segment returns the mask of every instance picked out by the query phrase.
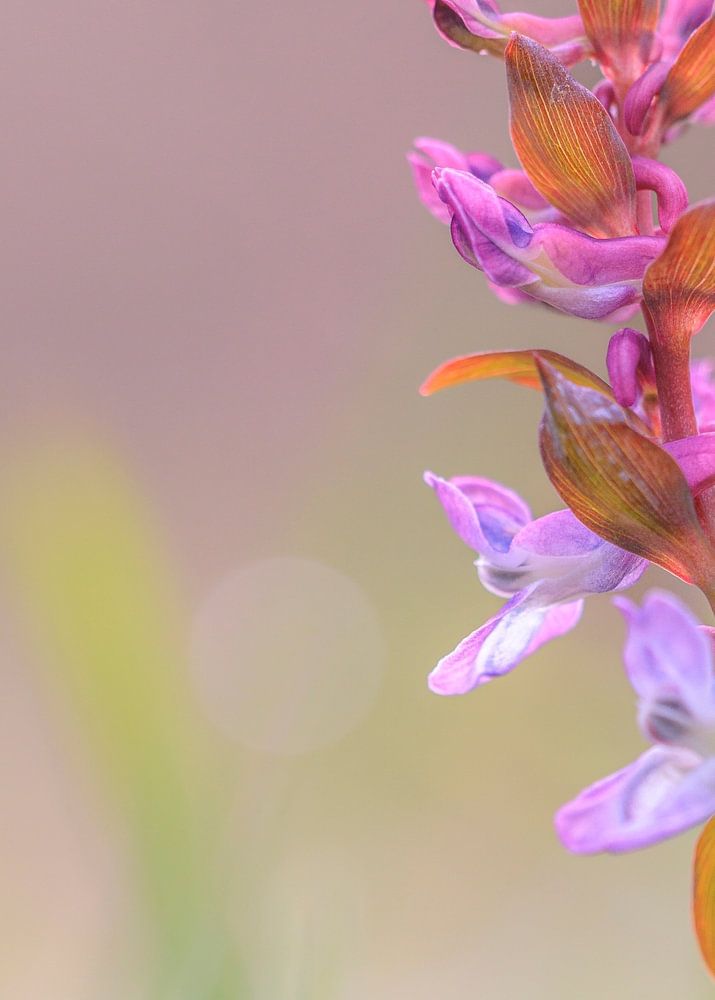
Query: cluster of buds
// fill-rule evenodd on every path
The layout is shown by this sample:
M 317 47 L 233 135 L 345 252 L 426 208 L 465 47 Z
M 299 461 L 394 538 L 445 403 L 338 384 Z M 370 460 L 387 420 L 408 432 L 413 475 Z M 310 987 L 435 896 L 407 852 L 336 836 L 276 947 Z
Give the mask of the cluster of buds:
M 715 384 L 709 362 L 691 362 L 691 342 L 715 308 L 715 199 L 691 206 L 683 180 L 656 157 L 688 124 L 715 122 L 715 24 L 711 0 L 669 0 L 661 13 L 658 0 L 579 0 L 579 14 L 557 19 L 500 11 L 492 0 L 428 0 L 438 32 L 453 46 L 504 59 L 510 103 L 511 139 L 522 169 L 512 169 L 485 152 L 464 152 L 445 142 L 421 137 L 409 157 L 419 197 L 435 218 L 449 225 L 452 241 L 463 260 L 484 274 L 493 293 L 510 305 L 528 304 L 618 326 L 641 311 L 646 333 L 625 326 L 611 336 L 605 353 L 608 383 L 576 361 L 546 349 L 503 350 L 446 361 L 423 383 L 422 394 L 469 382 L 500 377 L 544 393 L 539 449 L 546 472 L 567 508 L 534 519 L 525 501 L 511 489 L 482 477 L 425 475 L 455 532 L 476 554 L 479 580 L 489 591 L 507 599 L 500 611 L 459 643 L 430 673 L 430 688 L 441 695 L 463 694 L 512 670 L 540 646 L 577 626 L 586 596 L 625 590 L 653 564 L 702 591 L 715 612 Z M 625 669 L 638 701 L 638 724 L 652 746 L 634 762 L 589 787 L 556 813 L 556 832 L 574 853 L 620 852 L 648 846 L 704 822 L 694 861 L 694 921 L 706 964 L 715 974 L 715 628 L 702 625 L 676 596 L 656 589 L 638 606 L 620 595 L 613 601 L 626 620 Z M 568 68 L 587 58 L 599 66 L 603 77 L 591 91 L 576 81 Z

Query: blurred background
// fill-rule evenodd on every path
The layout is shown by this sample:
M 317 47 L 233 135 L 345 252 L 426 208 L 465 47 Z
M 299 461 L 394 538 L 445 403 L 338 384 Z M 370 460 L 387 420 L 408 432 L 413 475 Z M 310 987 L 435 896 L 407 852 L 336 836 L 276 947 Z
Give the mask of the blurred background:
M 479 349 L 543 345 L 572 355 L 602 372 L 609 327 L 498 303 L 415 199 L 404 155 L 415 134 L 433 135 L 516 162 L 508 141 L 503 66 L 450 48 L 438 39 L 422 3 L 267 5 L 231 0 L 7 1 L 2 15 L 0 196 L 4 317 L 0 489 L 0 795 L 0 996 L 20 1000 L 531 1000 L 711 996 L 688 917 L 693 833 L 631 857 L 574 858 L 561 849 L 552 830 L 553 811 L 589 782 L 630 760 L 643 746 L 620 661 L 623 627 L 607 598 L 590 600 L 581 628 L 538 653 L 513 675 L 461 700 L 430 695 L 424 679 L 436 660 L 499 606 L 477 583 L 469 552 L 452 535 L 421 472 L 487 475 L 519 489 L 539 515 L 559 506 L 536 457 L 539 397 L 509 385 L 471 386 L 422 400 L 416 386 L 442 358 Z M 694 199 L 707 194 L 709 136 L 692 130 L 665 158 L 684 173 Z M 644 585 L 673 583 L 652 569 Z

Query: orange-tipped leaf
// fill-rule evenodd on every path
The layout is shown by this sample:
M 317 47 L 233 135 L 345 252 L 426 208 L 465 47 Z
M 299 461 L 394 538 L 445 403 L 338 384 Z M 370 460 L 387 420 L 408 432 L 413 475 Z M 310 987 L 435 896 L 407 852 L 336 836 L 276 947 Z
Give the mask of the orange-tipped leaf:
M 514 147 L 525 171 L 536 188 L 550 203 L 586 232 L 597 237 L 618 237 L 636 233 L 636 188 L 630 157 L 607 112 L 595 96 L 575 80 L 544 47 L 520 35 L 513 35 L 505 51 L 511 111 L 511 134 Z
M 431 373 L 420 388 L 420 394 L 427 396 L 446 388 L 463 384 L 467 382 L 501 378 L 529 388 L 541 390 L 542 384 L 536 361 L 537 356 L 545 360 L 572 382 L 589 387 L 612 397 L 612 392 L 609 386 L 595 374 L 580 364 L 558 353 L 547 350 L 515 350 L 509 351 L 478 353 L 454 358 L 444 363 Z

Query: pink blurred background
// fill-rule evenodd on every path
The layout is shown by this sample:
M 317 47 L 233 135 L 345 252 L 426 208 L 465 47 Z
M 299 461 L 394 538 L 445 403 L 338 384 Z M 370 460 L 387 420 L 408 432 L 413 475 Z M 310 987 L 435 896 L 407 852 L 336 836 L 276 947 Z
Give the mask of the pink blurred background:
M 424 678 L 436 659 L 495 608 L 421 480 L 422 470 L 485 474 L 518 488 L 541 514 L 556 504 L 535 453 L 539 398 L 515 387 L 488 385 L 423 400 L 415 389 L 438 360 L 471 350 L 530 345 L 559 349 L 600 370 L 609 328 L 499 304 L 416 201 L 403 155 L 415 134 L 432 134 L 516 162 L 509 146 L 502 65 L 447 48 L 435 35 L 424 3 L 280 6 L 227 2 L 9 2 L 3 12 L 1 191 L 4 324 L 0 540 L 4 569 L 0 681 L 2 938 L 0 996 L 60 1000 L 246 997 L 252 1000 L 418 1000 L 709 997 L 689 922 L 690 835 L 630 857 L 573 859 L 557 843 L 550 820 L 557 805 L 640 750 L 631 695 L 620 668 L 621 625 L 606 599 L 593 602 L 579 631 L 536 655 L 519 673 L 468 698 L 443 701 L 427 692 Z M 698 199 L 712 174 L 705 133 L 692 131 L 668 156 Z

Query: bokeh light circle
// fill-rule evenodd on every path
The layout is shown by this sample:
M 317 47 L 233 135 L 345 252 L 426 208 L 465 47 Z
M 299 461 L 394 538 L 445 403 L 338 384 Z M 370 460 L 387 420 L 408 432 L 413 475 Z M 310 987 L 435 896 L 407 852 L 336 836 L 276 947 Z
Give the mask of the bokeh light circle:
M 354 729 L 368 713 L 378 689 L 385 659 L 385 644 L 375 608 L 362 588 L 352 579 L 317 561 L 291 557 L 275 557 L 251 564 L 226 577 L 210 594 L 195 616 L 192 638 L 191 669 L 201 699 L 211 720 L 225 735 L 257 750 L 274 754 L 299 754 L 333 743 Z

